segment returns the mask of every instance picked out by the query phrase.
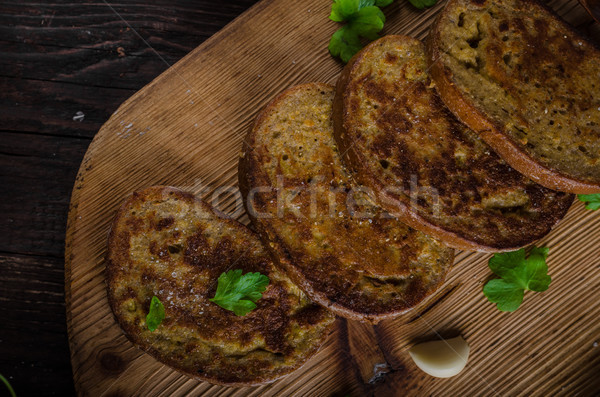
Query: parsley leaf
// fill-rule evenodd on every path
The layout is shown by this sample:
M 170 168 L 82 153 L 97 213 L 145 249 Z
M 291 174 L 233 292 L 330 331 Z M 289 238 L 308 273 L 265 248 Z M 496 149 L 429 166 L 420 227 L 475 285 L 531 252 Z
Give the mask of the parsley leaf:
M 600 193 L 595 193 L 597 194 L 581 194 L 577 195 L 578 199 L 586 204 L 586 209 L 593 210 L 598 210 L 600 207 Z
M 524 295 L 524 289 L 520 288 L 514 284 L 502 279 L 491 279 L 484 287 L 483 291 L 489 301 L 497 304 L 497 308 L 501 311 L 507 311 L 511 312 L 516 310 L 522 302 Z
M 436 4 L 437 0 L 409 0 L 410 3 L 415 7 L 419 9 L 423 9 L 427 7 L 430 7 Z
M 243 275 L 241 268 L 223 273 L 219 276 L 217 289 L 214 298 L 209 300 L 226 309 L 232 311 L 238 316 L 243 316 L 256 308 L 255 302 L 262 297 L 262 295 L 270 281 L 268 277 L 258 272 L 254 273 L 250 272 Z
M 359 7 L 359 0 L 334 0 L 334 4 L 332 4 L 331 13 L 329 17 L 332 20 L 336 22 L 342 22 L 348 20 L 352 15 L 358 11 Z
M 150 331 L 155 331 L 160 324 L 165 318 L 165 309 L 163 305 L 157 296 L 153 296 L 151 300 L 149 312 L 146 318 L 146 322 L 147 326 Z
M 524 249 L 512 252 L 496 254 L 489 260 L 488 264 L 491 270 L 502 278 L 489 280 L 483 288 L 484 294 L 490 302 L 496 303 L 499 310 L 513 312 L 522 304 L 525 290 L 540 292 L 547 290 L 551 281 L 551 277 L 547 274 L 548 268 L 546 261 L 549 250 L 546 246 L 538 248 L 534 246 L 531 250 L 528 257 L 526 258 Z
M 378 32 L 382 31 L 385 21 L 385 16 L 379 7 L 387 6 L 393 2 L 393 0 L 334 0 L 329 18 L 336 22 L 347 22 L 347 24 L 339 29 L 333 34 L 328 47 L 331 54 L 336 57 L 340 57 L 346 64 L 356 52 L 362 48 L 364 44 L 361 38 L 371 41 L 379 38 Z
M 330 41 L 328 48 L 331 54 L 335 57 L 339 57 L 346 63 L 351 59 L 353 55 L 359 51 L 362 47 L 361 41 L 357 34 L 346 26 L 344 26 L 334 33 Z
M 382 30 L 385 22 L 385 17 L 382 11 L 377 6 L 371 6 L 362 8 L 356 13 L 352 17 L 348 26 L 351 29 L 358 35 L 373 41 L 379 37 L 377 33 Z

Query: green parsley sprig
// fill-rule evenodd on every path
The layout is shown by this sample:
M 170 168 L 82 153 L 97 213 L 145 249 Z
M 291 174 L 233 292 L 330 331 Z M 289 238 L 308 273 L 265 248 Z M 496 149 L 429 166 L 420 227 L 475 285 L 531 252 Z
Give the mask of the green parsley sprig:
M 578 199 L 586 204 L 586 209 L 591 210 L 598 210 L 600 207 L 600 193 L 595 193 L 597 194 L 581 194 L 577 195 Z
M 256 303 L 261 297 L 270 281 L 268 277 L 258 272 L 253 273 L 251 272 L 242 275 L 242 269 L 236 269 L 221 274 L 218 279 L 217 289 L 214 298 L 209 300 L 226 309 L 232 311 L 238 316 L 244 316 L 256 308 Z
M 549 250 L 546 246 L 538 248 L 534 246 L 531 250 L 528 257 L 526 258 L 524 249 L 512 252 L 496 254 L 489 260 L 488 264 L 491 270 L 501 278 L 491 280 L 487 282 L 483 289 L 484 294 L 490 302 L 496 303 L 499 310 L 511 312 L 516 310 L 521 304 L 526 290 L 541 292 L 547 290 L 551 281 L 551 277 L 547 274 L 548 268 L 546 261 Z
M 16 397 L 16 394 L 14 390 L 9 382 L 5 377 L 0 374 L 0 380 L 7 388 L 9 392 L 11 397 Z
M 368 42 L 375 40 L 379 38 L 379 33 L 383 28 L 386 18 L 380 7 L 385 7 L 391 4 L 394 0 L 333 0 L 329 20 L 346 24 L 335 32 L 332 36 L 329 43 L 328 48 L 332 56 L 339 57 L 345 64 Z M 435 5 L 438 0 L 408 0 L 414 7 L 421 9 Z
M 157 296 L 153 296 L 151 301 L 148 315 L 146 317 L 146 322 L 147 326 L 150 331 L 154 332 L 160 324 L 165 318 L 165 309 L 162 303 Z
M 380 8 L 391 4 L 394 0 L 334 0 L 329 18 L 333 21 L 338 22 L 346 22 L 346 25 L 339 29 L 332 35 L 328 48 L 331 54 L 335 57 L 340 57 L 343 62 L 347 63 L 352 57 L 356 53 L 363 47 L 363 40 L 371 41 L 380 38 L 378 34 L 383 28 L 385 21 L 385 16 Z

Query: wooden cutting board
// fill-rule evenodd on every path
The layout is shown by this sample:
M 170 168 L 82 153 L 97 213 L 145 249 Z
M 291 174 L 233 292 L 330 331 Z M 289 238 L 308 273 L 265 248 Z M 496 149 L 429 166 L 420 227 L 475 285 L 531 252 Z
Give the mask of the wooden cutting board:
M 482 285 L 491 275 L 485 254 L 460 252 L 443 288 L 406 316 L 374 326 L 341 320 L 321 351 L 296 373 L 269 385 L 252 388 L 227 388 L 193 380 L 154 360 L 134 347 L 121 332 L 109 308 L 105 290 L 104 259 L 108 226 L 121 200 L 133 190 L 156 184 L 174 185 L 208 198 L 218 195 L 222 211 L 233 213 L 235 208 L 238 154 L 242 138 L 258 111 L 277 93 L 294 84 L 315 81 L 334 83 L 343 66 L 328 55 L 327 42 L 338 25 L 328 20 L 330 0 L 263 0 L 126 101 L 99 131 L 84 158 L 74 187 L 68 223 L 65 273 L 68 328 L 75 384 L 79 394 L 95 396 L 210 395 L 302 395 L 321 396 L 374 394 L 378 395 L 590 395 L 600 390 L 600 265 L 600 211 L 590 212 L 577 202 L 560 225 L 541 243 L 550 246 L 549 268 L 553 281 L 548 292 L 526 295 L 524 305 L 515 313 L 501 313 L 482 295 Z M 468 367 L 457 377 L 443 380 L 429 377 L 415 367 L 406 350 L 416 341 L 462 334 L 472 347 Z M 443 3 L 424 11 L 417 11 L 405 1 L 399 1 L 384 10 L 388 18 L 385 33 L 403 33 L 423 39 Z M 600 41 L 600 32 L 576 0 L 548 2 L 562 16 Z M 247 217 L 239 212 L 233 215 L 247 224 Z

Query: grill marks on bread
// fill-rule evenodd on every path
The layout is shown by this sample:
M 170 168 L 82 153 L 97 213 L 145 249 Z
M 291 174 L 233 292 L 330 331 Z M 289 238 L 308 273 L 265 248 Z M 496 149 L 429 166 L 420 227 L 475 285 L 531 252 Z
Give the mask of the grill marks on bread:
M 364 192 L 358 189 L 343 166 L 333 138 L 331 115 L 333 94 L 333 87 L 323 84 L 308 84 L 292 88 L 282 93 L 262 111 L 246 140 L 239 170 L 240 186 L 245 198 L 252 188 L 268 187 L 267 191 L 258 194 L 249 210 L 253 223 L 291 277 L 316 301 L 345 317 L 374 321 L 399 314 L 417 303 L 437 288 L 453 260 L 453 252 L 432 239 L 385 215 Z
M 294 370 L 316 352 L 330 331 L 334 318 L 327 310 L 312 303 L 302 291 L 273 266 L 272 260 L 256 235 L 239 223 L 223 217 L 188 193 L 169 187 L 153 187 L 135 193 L 127 199 L 118 212 L 110 232 L 107 260 L 107 278 L 109 302 L 116 318 L 130 340 L 159 360 L 191 376 L 219 384 L 246 385 L 269 382 Z M 254 311 L 240 318 L 208 300 L 215 295 L 220 273 L 233 269 L 266 274 L 271 281 Z M 145 319 L 151 299 L 155 294 L 165 306 L 166 318 L 153 333 L 146 328 Z
M 575 31 L 545 6 L 533 0 L 472 1 L 466 0 L 450 0 L 431 31 L 428 43 L 432 75 L 447 106 L 464 122 L 476 131 L 512 166 L 542 184 L 554 189 L 576 193 L 600 192 L 600 74 L 597 69 L 600 62 L 600 50 Z
M 477 135 L 458 121 L 442 103 L 428 75 L 424 47 L 418 40 L 402 36 L 386 36 L 363 49 L 346 67 L 338 83 L 334 105 L 335 137 L 346 157 L 346 163 L 355 170 L 357 179 L 376 191 L 381 205 L 411 225 L 457 248 L 491 251 L 513 250 L 530 243 L 542 237 L 563 217 L 572 201 L 572 196 L 547 189 L 531 181 L 512 168 L 495 154 Z

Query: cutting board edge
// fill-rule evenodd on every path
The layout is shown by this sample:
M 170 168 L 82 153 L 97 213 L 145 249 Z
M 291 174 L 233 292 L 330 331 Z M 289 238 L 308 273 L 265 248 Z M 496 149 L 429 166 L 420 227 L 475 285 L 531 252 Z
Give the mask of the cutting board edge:
M 73 258 L 72 246 L 74 233 L 78 225 L 78 208 L 84 177 L 88 169 L 88 164 L 92 159 L 97 145 L 103 137 L 102 133 L 107 125 L 132 103 L 150 91 L 161 80 L 165 79 L 197 54 L 213 46 L 233 32 L 237 26 L 244 23 L 255 14 L 261 12 L 268 4 L 268 0 L 262 0 L 251 7 L 174 64 L 123 102 L 102 126 L 95 135 L 87 149 L 79 167 L 70 196 L 65 237 L 64 271 L 66 320 L 70 358 L 76 393 L 82 396 L 84 391 L 76 376 L 74 363 L 77 353 L 73 345 L 72 334 L 73 330 L 72 301 L 72 293 L 71 289 Z

